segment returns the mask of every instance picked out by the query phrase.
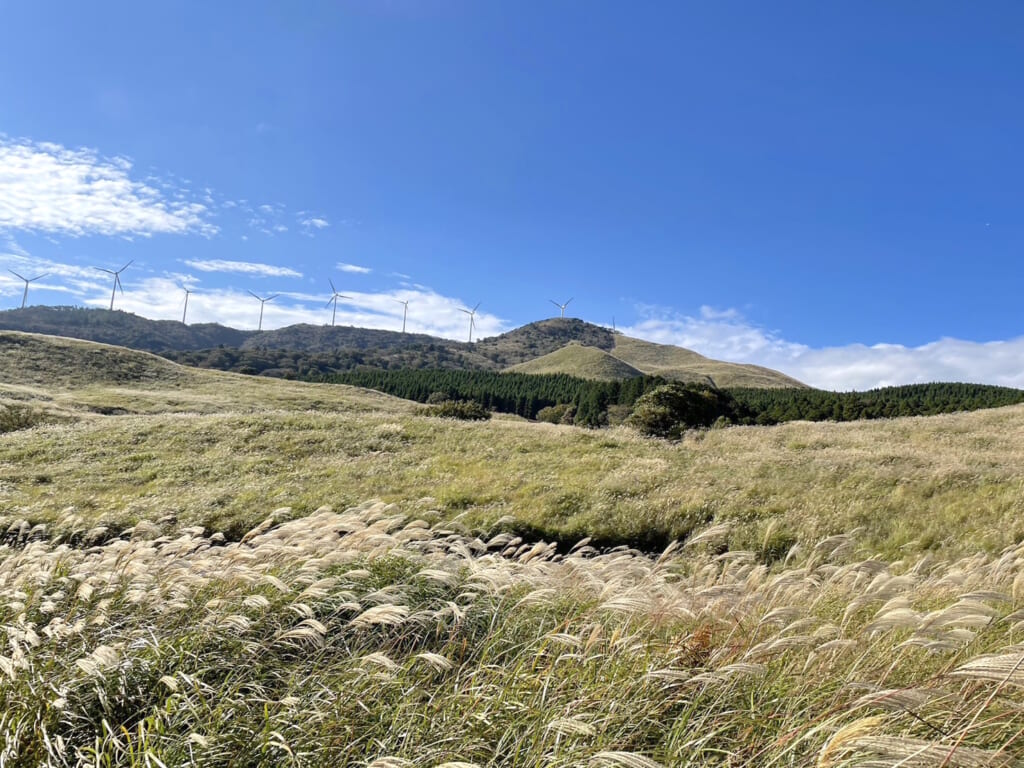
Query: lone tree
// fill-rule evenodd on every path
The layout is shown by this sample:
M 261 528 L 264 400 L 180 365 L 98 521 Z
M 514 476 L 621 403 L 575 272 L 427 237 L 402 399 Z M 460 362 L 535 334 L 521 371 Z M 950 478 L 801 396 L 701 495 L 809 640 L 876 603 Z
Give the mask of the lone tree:
M 636 401 L 632 413 L 626 423 L 646 435 L 669 438 L 679 438 L 687 428 L 710 426 L 721 417 L 735 422 L 740 415 L 740 408 L 732 396 L 722 391 L 705 385 L 672 382 L 655 388 L 643 395 Z

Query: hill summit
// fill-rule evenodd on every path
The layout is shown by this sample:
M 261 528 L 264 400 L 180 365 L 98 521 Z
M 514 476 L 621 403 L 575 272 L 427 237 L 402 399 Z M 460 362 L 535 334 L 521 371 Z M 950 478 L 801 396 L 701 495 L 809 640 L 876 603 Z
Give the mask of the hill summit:
M 560 373 L 601 380 L 622 380 L 645 374 L 724 387 L 785 388 L 806 386 L 800 382 L 776 371 L 758 366 L 717 361 L 680 347 L 643 341 L 572 317 L 541 320 L 470 344 L 426 335 L 344 326 L 295 325 L 263 332 L 239 330 L 215 324 L 186 325 L 175 321 L 147 319 L 124 311 L 40 306 L 0 312 L 0 329 L 78 338 L 157 353 L 178 362 L 203 367 L 287 376 L 313 376 L 363 368 L 428 368 L 494 371 L 511 369 L 527 373 Z

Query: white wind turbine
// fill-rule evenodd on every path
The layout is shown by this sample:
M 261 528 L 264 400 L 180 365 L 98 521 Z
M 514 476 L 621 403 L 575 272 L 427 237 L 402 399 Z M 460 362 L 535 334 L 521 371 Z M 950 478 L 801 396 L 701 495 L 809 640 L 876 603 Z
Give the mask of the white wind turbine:
M 470 320 L 469 327 L 469 342 L 472 343 L 472 336 L 475 325 L 475 314 L 481 302 L 478 302 L 476 306 L 471 310 L 459 308 L 459 310 L 469 315 Z
M 123 287 L 122 287 L 119 275 L 129 267 L 133 263 L 132 259 L 119 270 L 115 271 L 103 268 L 94 268 L 100 271 L 103 271 L 114 276 L 114 283 L 112 289 L 110 308 L 111 312 L 113 310 L 115 294 L 117 290 L 120 290 L 123 296 Z
M 561 317 L 565 317 L 565 309 L 574 298 L 571 298 L 563 304 L 559 304 L 558 302 L 549 299 L 550 302 L 560 309 L 561 313 Z
M 179 284 L 179 286 L 185 293 L 183 313 L 181 322 L 186 325 L 186 320 L 188 304 L 190 295 L 194 291 L 183 284 Z
M 407 315 L 409 300 L 394 300 L 404 306 L 403 316 L 403 320 L 402 333 L 404 334 L 406 331 L 406 323 Z
M 13 270 L 7 270 L 26 283 L 23 295 L 23 299 L 21 304 L 21 308 L 24 309 L 26 305 L 28 292 L 30 283 L 47 276 L 48 273 L 29 279 L 24 277 Z
M 352 297 L 341 294 L 337 291 L 332 281 L 329 278 L 329 282 L 333 293 L 331 298 L 324 307 L 333 305 L 332 320 L 331 326 L 335 325 L 337 301 L 340 298 L 347 299 L 351 299 Z
M 265 303 L 271 301 L 281 294 L 274 294 L 265 298 L 259 296 L 250 290 L 247 292 L 258 300 L 261 305 L 259 318 L 258 331 L 262 331 L 262 321 Z

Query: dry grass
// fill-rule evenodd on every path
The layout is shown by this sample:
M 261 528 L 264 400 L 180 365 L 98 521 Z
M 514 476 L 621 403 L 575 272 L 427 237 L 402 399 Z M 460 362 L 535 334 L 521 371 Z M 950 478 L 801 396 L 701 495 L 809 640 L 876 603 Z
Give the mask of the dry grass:
M 105 545 L 84 549 L 36 541 L 20 549 L 0 548 L 0 760 L 6 765 L 149 765 L 602 766 L 999 766 L 1019 764 L 1024 717 L 1019 705 L 1024 661 L 1024 547 L 939 565 L 917 558 L 894 563 L 850 558 L 851 539 L 835 536 L 771 573 L 750 553 L 711 554 L 703 544 L 653 557 L 625 550 L 600 554 L 585 545 L 559 556 L 552 545 L 463 535 L 451 524 L 430 525 L 393 506 L 370 502 L 337 514 L 324 507 L 302 521 L 263 525 L 234 545 L 195 529 L 164 537 L 153 525 L 141 525 Z

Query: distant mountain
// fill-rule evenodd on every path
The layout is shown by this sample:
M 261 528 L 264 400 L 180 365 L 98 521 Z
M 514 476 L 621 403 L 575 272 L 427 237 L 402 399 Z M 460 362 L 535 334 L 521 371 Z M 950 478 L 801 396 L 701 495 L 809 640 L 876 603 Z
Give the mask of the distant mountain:
M 0 329 L 78 338 L 157 353 L 175 361 L 195 366 L 278 376 L 311 377 L 364 368 L 498 371 L 508 369 L 537 373 L 559 373 L 604 380 L 620 380 L 644 374 L 727 387 L 780 388 L 805 386 L 801 382 L 764 367 L 715 361 L 683 348 L 638 340 L 573 318 L 555 318 L 532 323 L 470 344 L 426 335 L 341 326 L 296 325 L 262 332 L 239 330 L 215 324 L 186 325 L 175 321 L 155 321 L 121 311 L 39 306 L 0 312 Z

